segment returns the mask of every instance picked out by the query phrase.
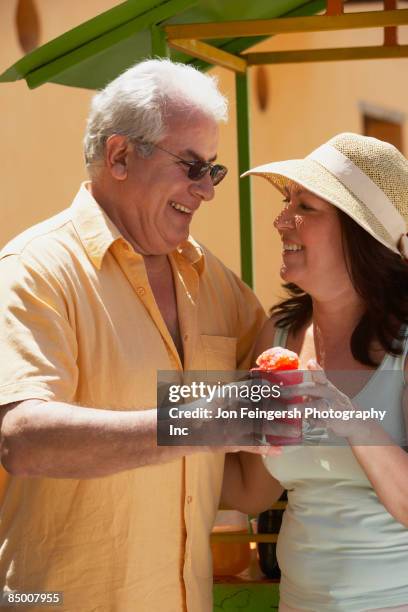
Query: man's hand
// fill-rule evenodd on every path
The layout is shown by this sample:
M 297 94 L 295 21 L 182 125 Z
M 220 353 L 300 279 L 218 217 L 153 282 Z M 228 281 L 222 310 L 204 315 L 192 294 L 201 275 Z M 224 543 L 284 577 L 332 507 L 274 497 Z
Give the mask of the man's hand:
M 189 432 L 185 439 L 182 443 L 216 448 L 218 450 L 222 447 L 227 452 L 237 452 L 241 450 L 263 455 L 276 454 L 276 447 L 265 442 L 265 434 L 271 427 L 270 422 L 262 417 L 261 412 L 271 411 L 278 406 L 282 408 L 276 400 L 271 398 L 261 402 L 262 398 L 259 394 L 259 386 L 263 385 L 265 395 L 272 395 L 272 388 L 269 382 L 249 379 L 238 381 L 219 387 L 216 393 L 186 404 L 170 405 L 161 406 L 160 410 L 165 417 L 159 416 L 159 422 L 164 424 L 164 432 L 168 431 L 172 420 L 171 415 L 175 414 L 177 418 L 172 422 Z M 276 422 L 274 426 L 275 431 L 283 429 L 284 425 Z M 168 435 L 165 433 L 165 437 L 160 437 L 160 443 L 167 441 Z

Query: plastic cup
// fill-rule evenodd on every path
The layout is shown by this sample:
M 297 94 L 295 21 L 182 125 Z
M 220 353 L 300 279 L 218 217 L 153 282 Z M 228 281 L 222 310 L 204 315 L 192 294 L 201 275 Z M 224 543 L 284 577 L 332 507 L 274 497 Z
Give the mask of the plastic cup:
M 272 385 L 279 385 L 280 387 L 296 385 L 303 382 L 303 372 L 298 370 L 266 370 L 259 368 L 255 368 L 251 369 L 251 378 L 267 380 Z M 276 435 L 269 433 L 264 436 L 266 444 L 283 446 L 286 445 L 296 445 L 301 443 L 302 439 L 302 418 L 282 417 L 284 418 L 276 418 L 274 422 L 290 426 L 290 435 Z M 301 403 L 302 397 L 295 397 L 291 399 L 279 399 L 280 403 L 286 406 L 292 404 Z

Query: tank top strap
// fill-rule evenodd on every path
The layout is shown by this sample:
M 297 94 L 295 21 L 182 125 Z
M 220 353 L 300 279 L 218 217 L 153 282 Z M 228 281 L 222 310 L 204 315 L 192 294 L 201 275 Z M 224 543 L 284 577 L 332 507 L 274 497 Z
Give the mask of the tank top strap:
M 396 356 L 390 353 L 383 359 L 387 364 L 387 369 L 397 370 L 403 372 L 404 372 L 406 363 L 408 358 L 408 324 L 404 324 L 401 329 L 402 339 L 401 337 L 402 350 L 401 354 Z M 394 341 L 396 346 L 398 344 Z
M 284 349 L 286 347 L 289 329 L 289 328 L 276 327 L 275 329 L 275 333 L 273 343 L 274 346 L 280 346 Z
M 404 364 L 408 356 L 408 325 L 407 323 L 404 327 L 403 332 L 404 336 L 403 345 L 403 351 L 402 355 L 403 363 Z

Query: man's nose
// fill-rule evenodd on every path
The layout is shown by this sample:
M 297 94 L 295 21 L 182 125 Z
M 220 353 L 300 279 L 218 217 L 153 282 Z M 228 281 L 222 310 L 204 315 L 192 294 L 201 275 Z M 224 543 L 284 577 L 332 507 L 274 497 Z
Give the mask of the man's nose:
M 290 229 L 295 228 L 295 219 L 293 214 L 286 208 L 281 211 L 279 215 L 275 218 L 274 223 L 274 227 L 279 230 Z
M 215 194 L 214 186 L 211 179 L 209 171 L 198 181 L 192 182 L 190 189 L 193 194 L 198 197 L 202 200 L 209 201 L 213 199 Z

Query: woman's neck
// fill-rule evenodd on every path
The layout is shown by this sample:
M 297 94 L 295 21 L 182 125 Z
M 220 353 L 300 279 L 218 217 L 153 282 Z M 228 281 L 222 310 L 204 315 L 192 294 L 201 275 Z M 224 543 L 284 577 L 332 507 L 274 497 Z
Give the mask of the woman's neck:
M 357 295 L 341 297 L 331 301 L 321 301 L 313 300 L 313 326 L 318 329 L 327 347 L 332 344 L 336 345 L 342 339 L 348 342 L 353 331 L 364 313 L 365 309 L 364 302 Z

